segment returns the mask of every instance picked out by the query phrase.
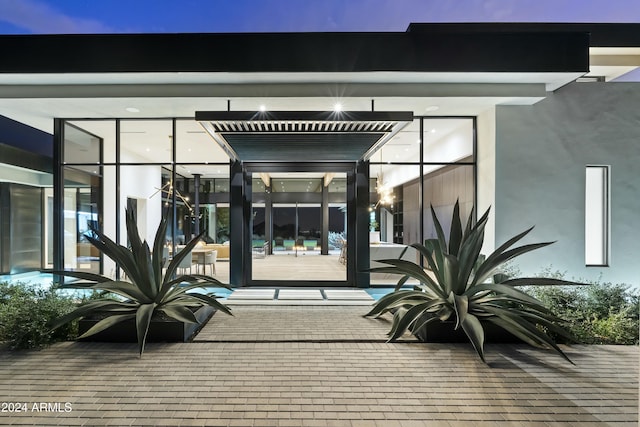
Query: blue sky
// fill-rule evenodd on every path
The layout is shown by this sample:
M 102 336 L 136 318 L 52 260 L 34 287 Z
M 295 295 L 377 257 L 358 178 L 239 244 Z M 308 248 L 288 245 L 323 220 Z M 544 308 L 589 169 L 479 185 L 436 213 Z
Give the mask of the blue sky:
M 177 1 L 159 0 L 0 0 L 0 34 L 108 33 L 173 32 L 241 32 L 314 31 L 404 31 L 410 22 L 640 22 L 640 0 L 181 0 Z

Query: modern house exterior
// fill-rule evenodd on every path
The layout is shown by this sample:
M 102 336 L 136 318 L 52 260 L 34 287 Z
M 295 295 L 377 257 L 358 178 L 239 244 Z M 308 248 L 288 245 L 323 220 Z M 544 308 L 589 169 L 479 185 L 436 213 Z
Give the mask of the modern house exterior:
M 522 257 L 517 266 L 524 274 L 534 274 L 551 265 L 571 277 L 640 285 L 635 264 L 640 257 L 637 223 L 640 206 L 640 181 L 634 172 L 640 160 L 640 84 L 612 81 L 640 66 L 640 24 L 411 24 L 405 33 L 168 34 L 0 36 L 0 52 L 9 60 L 0 62 L 0 115 L 53 136 L 50 178 L 18 184 L 34 189 L 39 206 L 40 235 L 27 243 L 42 268 L 55 267 L 118 274 L 116 269 L 82 239 L 89 226 L 99 226 L 118 243 L 125 244 L 124 207 L 135 209 L 141 235 L 151 241 L 160 217 L 171 220 L 167 244 L 173 251 L 186 239 L 204 230 L 207 242 L 228 246 L 229 280 L 233 286 L 265 285 L 368 286 L 392 283 L 374 280 L 367 270 L 377 256 L 435 236 L 431 207 L 446 224 L 456 200 L 464 217 L 492 208 L 483 251 L 487 253 L 518 232 L 536 225 L 527 242 L 558 241 L 553 245 Z M 312 246 L 322 256 L 337 250 L 336 236 L 344 242 L 345 279 L 303 276 L 291 283 L 267 281 L 253 274 L 254 248 L 260 244 L 267 254 Z M 11 252 L 7 243 L 18 240 L 16 198 L 2 199 L 2 260 Z M 43 169 L 2 155 L 1 163 L 12 164 L 11 170 Z M 9 260 L 2 264 L 2 275 L 34 268 Z

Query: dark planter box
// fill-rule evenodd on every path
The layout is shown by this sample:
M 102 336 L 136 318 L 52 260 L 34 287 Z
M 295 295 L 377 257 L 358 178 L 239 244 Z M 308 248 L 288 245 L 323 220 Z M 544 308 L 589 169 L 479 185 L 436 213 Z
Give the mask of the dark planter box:
M 188 342 L 204 326 L 215 311 L 214 307 L 204 306 L 193 312 L 200 323 L 187 323 L 172 319 L 152 319 L 147 337 L 147 342 Z M 114 342 L 137 342 L 137 333 L 135 325 L 135 319 L 131 319 L 120 323 L 82 340 L 83 341 Z M 79 320 L 79 335 L 82 335 L 94 325 L 100 321 L 100 319 L 83 319 Z
M 457 343 L 470 342 L 462 327 L 455 331 L 455 321 L 448 321 L 440 322 L 436 321 L 422 328 L 414 334 L 420 341 L 435 343 Z M 485 334 L 485 343 L 523 343 L 520 339 L 509 332 L 489 322 L 482 322 Z

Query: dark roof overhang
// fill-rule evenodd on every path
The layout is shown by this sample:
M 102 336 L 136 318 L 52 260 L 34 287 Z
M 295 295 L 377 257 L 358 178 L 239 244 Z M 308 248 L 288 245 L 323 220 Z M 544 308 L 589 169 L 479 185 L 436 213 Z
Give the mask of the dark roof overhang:
M 367 159 L 398 132 L 413 120 L 413 112 L 356 112 L 344 111 L 340 112 L 294 111 L 258 112 L 198 111 L 194 117 L 233 160 L 249 161 L 302 162 L 314 161 L 331 162 L 349 162 Z
M 0 73 L 116 73 L 139 72 L 256 72 L 401 72 L 573 72 L 588 71 L 589 32 L 585 29 L 563 32 L 534 31 L 522 32 L 486 31 L 470 34 L 466 26 L 453 24 L 448 31 L 418 31 L 418 24 L 412 24 L 411 31 L 405 32 L 284 33 L 146 34 L 0 35 L 0 51 L 7 61 L 0 61 Z
M 437 35 L 466 34 L 469 38 L 480 37 L 484 35 L 501 35 L 506 38 L 510 35 L 543 34 L 554 37 L 559 41 L 567 34 L 584 34 L 588 35 L 590 47 L 640 47 L 640 23 L 532 23 L 520 22 L 518 23 L 411 23 L 407 29 L 407 33 Z

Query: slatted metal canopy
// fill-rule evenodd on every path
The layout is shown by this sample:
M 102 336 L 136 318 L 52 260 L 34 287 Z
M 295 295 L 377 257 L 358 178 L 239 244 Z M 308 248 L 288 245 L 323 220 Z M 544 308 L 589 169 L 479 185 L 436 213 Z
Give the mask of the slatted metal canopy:
M 198 111 L 195 118 L 232 159 L 245 161 L 304 162 L 314 161 L 331 162 L 366 160 L 394 135 L 413 120 L 413 112 L 361 112 L 345 111 L 341 112 L 295 111 L 261 112 L 233 111 Z

